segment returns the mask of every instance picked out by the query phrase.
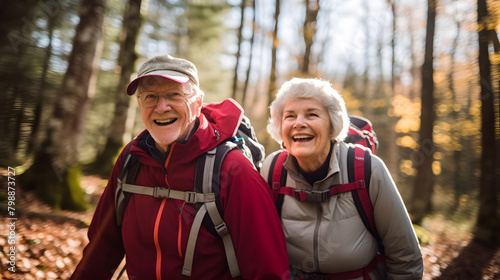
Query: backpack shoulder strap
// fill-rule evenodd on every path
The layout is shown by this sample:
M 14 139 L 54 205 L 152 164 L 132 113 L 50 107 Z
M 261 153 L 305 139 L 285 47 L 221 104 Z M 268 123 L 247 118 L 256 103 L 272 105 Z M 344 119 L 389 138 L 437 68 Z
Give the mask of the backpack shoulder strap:
M 220 180 L 223 161 L 228 153 L 237 147 L 237 144 L 227 141 L 223 142 L 223 143 L 201 156 L 198 161 L 195 174 L 195 192 L 214 195 L 214 201 L 206 201 L 203 205 L 198 205 L 199 209 L 195 217 L 189 236 L 186 250 L 183 270 L 182 275 L 191 276 L 192 265 L 196 241 L 201 224 L 203 223 L 209 232 L 215 230 L 217 234 L 222 239 L 231 275 L 235 278 L 241 275 L 237 261 L 234 245 L 228 229 L 223 219 L 220 202 Z
M 115 192 L 115 204 L 117 225 L 120 226 L 122 225 L 124 213 L 127 205 L 130 199 L 131 193 L 124 191 L 123 186 L 125 184 L 133 184 L 140 168 L 140 163 L 137 157 L 130 154 L 130 150 L 132 145 L 131 141 L 127 146 L 124 153 L 122 157 L 120 171 L 117 180 L 117 186 Z
M 276 154 L 272 160 L 269 170 L 267 182 L 271 189 L 272 194 L 276 207 L 279 216 L 281 219 L 281 211 L 283 203 L 284 198 L 284 194 L 279 192 L 282 186 L 286 186 L 287 171 L 283 166 L 288 154 L 289 153 L 285 150 Z
M 377 231 L 374 219 L 374 215 L 373 206 L 369 196 L 369 190 L 371 175 L 371 154 L 369 150 L 357 145 L 350 145 L 348 149 L 347 160 L 348 174 L 349 182 L 361 181 L 365 181 L 365 187 L 351 191 L 358 212 L 364 224 L 367 229 L 377 241 L 380 253 L 384 255 L 384 249 L 382 244 L 382 240 Z

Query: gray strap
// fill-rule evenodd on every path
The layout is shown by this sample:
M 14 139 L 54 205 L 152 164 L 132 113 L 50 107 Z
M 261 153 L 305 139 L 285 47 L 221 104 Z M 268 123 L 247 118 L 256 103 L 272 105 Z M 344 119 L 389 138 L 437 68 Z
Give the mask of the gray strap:
M 212 189 L 213 179 L 213 172 L 215 164 L 216 152 L 216 147 L 206 153 L 203 175 L 202 186 L 203 192 L 212 195 L 214 199 L 209 201 L 207 199 L 198 211 L 193 222 L 190 233 L 185 254 L 185 259 L 182 274 L 187 276 L 191 276 L 191 272 L 195 246 L 200 227 L 204 217 L 208 211 L 210 217 L 219 235 L 222 239 L 230 272 L 232 277 L 235 278 L 241 275 L 237 261 L 233 243 L 227 227 L 225 223 L 220 215 L 215 202 L 215 196 Z
M 215 147 L 207 152 L 204 166 L 203 175 L 203 179 L 202 183 L 203 193 L 211 193 L 212 191 L 213 170 L 214 170 L 216 151 L 217 147 Z
M 188 276 L 190 277 L 191 275 L 193 259 L 194 255 L 194 251 L 199 230 L 201 226 L 204 217 L 207 212 L 207 208 L 203 205 L 198 211 L 194 219 L 190 232 L 188 239 L 185 255 L 184 265 L 183 266 L 182 275 Z
M 215 202 L 207 202 L 205 204 L 209 214 L 214 224 L 215 228 L 219 235 L 222 239 L 230 272 L 232 277 L 235 278 L 241 275 L 238 264 L 233 243 L 228 229 L 225 223 L 222 219 L 219 213 Z
M 234 246 L 228 229 L 225 223 L 220 215 L 216 205 L 215 201 L 211 201 L 204 204 L 207 210 L 217 232 L 222 239 L 230 272 L 232 277 L 235 278 L 241 275 L 237 261 Z M 217 147 L 207 152 L 206 157 L 203 176 L 203 193 L 212 193 L 213 176 L 213 172 L 215 164 L 216 152 Z
M 131 157 L 131 156 L 130 152 L 127 156 L 123 165 L 125 168 L 127 166 L 129 161 Z
M 186 191 L 182 191 L 174 190 L 169 188 L 155 187 L 154 188 L 137 185 L 123 183 L 122 189 L 126 192 L 137 194 L 147 195 L 152 196 L 156 198 L 169 198 L 176 199 L 184 201 L 188 203 L 201 203 L 211 201 L 215 201 L 215 194 L 211 193 L 199 193 Z
M 142 186 L 123 183 L 122 187 L 123 191 L 132 193 L 146 195 L 153 196 L 155 188 L 147 187 Z

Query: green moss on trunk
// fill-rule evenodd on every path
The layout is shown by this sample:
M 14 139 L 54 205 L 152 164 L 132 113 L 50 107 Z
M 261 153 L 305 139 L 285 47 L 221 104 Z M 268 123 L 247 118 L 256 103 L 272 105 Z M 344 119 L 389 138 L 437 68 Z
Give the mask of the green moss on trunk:
M 67 170 L 66 175 L 63 182 L 65 185 L 63 188 L 61 205 L 63 210 L 64 209 L 79 211 L 83 211 L 89 208 L 89 206 L 85 200 L 85 193 L 80 184 L 82 176 L 80 167 L 78 165 L 74 165 Z
M 35 191 L 39 198 L 40 198 L 51 207 L 57 210 L 63 210 L 84 211 L 90 207 L 85 200 L 85 195 L 83 190 L 80 185 L 81 177 L 81 171 L 77 164 L 66 168 L 58 167 L 50 163 L 49 155 L 39 155 L 35 160 L 34 164 L 23 174 L 19 178 L 21 184 L 23 188 Z

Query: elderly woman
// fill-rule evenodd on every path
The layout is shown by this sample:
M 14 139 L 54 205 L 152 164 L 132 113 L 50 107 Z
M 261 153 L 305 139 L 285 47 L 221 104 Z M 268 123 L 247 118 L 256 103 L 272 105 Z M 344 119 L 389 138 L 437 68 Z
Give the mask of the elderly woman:
M 277 209 L 280 214 L 286 238 L 292 279 L 421 279 L 423 274 L 423 263 L 418 241 L 402 199 L 383 161 L 376 156 L 366 152 L 372 164 L 365 182 L 370 181 L 366 198 L 372 209 L 371 215 L 376 228 L 372 234 L 364 222 L 354 200 L 354 191 L 336 191 L 336 187 L 347 186 L 350 171 L 347 161 L 347 152 L 352 145 L 343 142 L 349 126 L 349 120 L 343 99 L 331 86 L 329 82 L 313 79 L 303 79 L 295 78 L 283 84 L 270 108 L 271 114 L 270 122 L 267 128 L 271 136 L 284 147 L 286 151 L 278 151 L 267 157 L 261 170 L 262 175 L 272 184 L 273 170 L 277 170 L 275 164 L 287 173 L 281 176 L 281 189 L 282 198 L 277 200 Z M 287 156 L 282 163 L 276 162 L 278 155 L 283 153 Z M 272 188 L 276 198 L 278 192 L 275 183 Z M 358 184 L 360 190 L 364 188 L 364 184 Z

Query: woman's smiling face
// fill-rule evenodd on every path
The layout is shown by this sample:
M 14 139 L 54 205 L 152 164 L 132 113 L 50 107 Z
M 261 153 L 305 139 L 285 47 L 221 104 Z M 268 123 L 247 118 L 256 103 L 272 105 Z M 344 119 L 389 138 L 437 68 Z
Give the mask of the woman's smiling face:
M 296 158 L 302 170 L 308 172 L 317 170 L 326 159 L 328 155 L 330 148 L 331 125 L 328 113 L 324 107 L 318 100 L 311 98 L 304 99 L 302 98 L 295 98 L 287 101 L 284 108 L 282 119 L 282 130 L 283 144 L 291 155 Z

